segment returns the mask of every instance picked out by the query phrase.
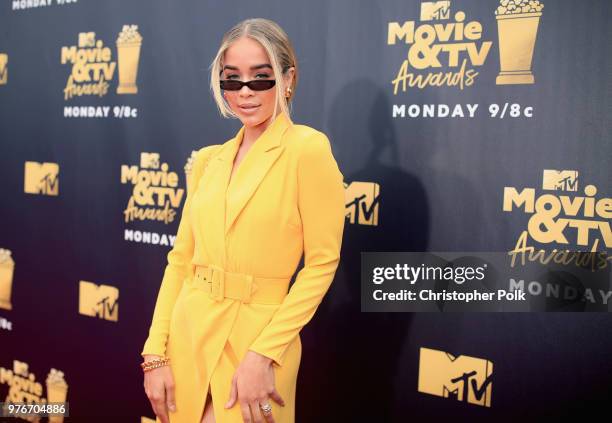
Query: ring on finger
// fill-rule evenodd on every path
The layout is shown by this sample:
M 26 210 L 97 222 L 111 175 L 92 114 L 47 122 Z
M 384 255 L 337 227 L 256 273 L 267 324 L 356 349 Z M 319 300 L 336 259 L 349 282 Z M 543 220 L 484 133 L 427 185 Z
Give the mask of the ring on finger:
M 271 405 L 269 403 L 265 403 L 267 404 L 260 405 L 260 409 L 261 409 L 264 415 L 268 415 L 271 413 L 272 409 Z

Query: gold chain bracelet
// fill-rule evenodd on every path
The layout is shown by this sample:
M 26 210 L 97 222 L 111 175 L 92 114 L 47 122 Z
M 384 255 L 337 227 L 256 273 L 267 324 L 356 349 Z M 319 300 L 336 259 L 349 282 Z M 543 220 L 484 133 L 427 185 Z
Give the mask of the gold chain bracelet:
M 145 372 L 167 365 L 169 361 L 169 357 L 162 357 L 164 358 L 160 358 L 152 360 L 147 361 L 140 364 L 144 372 Z

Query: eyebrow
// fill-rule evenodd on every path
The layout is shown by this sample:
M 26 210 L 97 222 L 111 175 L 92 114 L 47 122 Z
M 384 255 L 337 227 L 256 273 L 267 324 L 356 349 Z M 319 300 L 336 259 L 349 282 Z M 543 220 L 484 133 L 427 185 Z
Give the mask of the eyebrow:
M 250 70 L 256 70 L 264 68 L 268 68 L 271 70 L 273 70 L 272 66 L 269 64 L 258 64 L 260 65 L 255 65 L 250 67 Z M 229 65 L 225 65 L 222 70 L 222 71 L 226 69 L 239 71 L 238 67 L 233 66 Z

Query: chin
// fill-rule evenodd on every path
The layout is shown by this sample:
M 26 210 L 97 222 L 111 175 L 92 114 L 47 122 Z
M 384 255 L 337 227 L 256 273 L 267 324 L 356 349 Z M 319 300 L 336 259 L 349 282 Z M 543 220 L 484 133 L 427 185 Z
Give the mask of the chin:
M 237 113 L 241 121 L 245 126 L 254 127 L 259 125 L 263 123 L 272 116 L 271 115 L 271 114 L 267 116 L 262 115 L 264 114 L 259 113 L 255 115 L 252 115 L 246 116 L 240 113 Z

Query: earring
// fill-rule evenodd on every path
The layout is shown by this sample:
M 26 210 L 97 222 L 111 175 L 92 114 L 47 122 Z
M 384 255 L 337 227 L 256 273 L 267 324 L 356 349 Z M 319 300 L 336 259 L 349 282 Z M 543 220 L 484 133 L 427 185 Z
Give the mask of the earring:
M 285 96 L 287 97 L 290 97 L 292 92 L 292 91 L 293 90 L 289 87 L 288 86 L 285 92 Z

